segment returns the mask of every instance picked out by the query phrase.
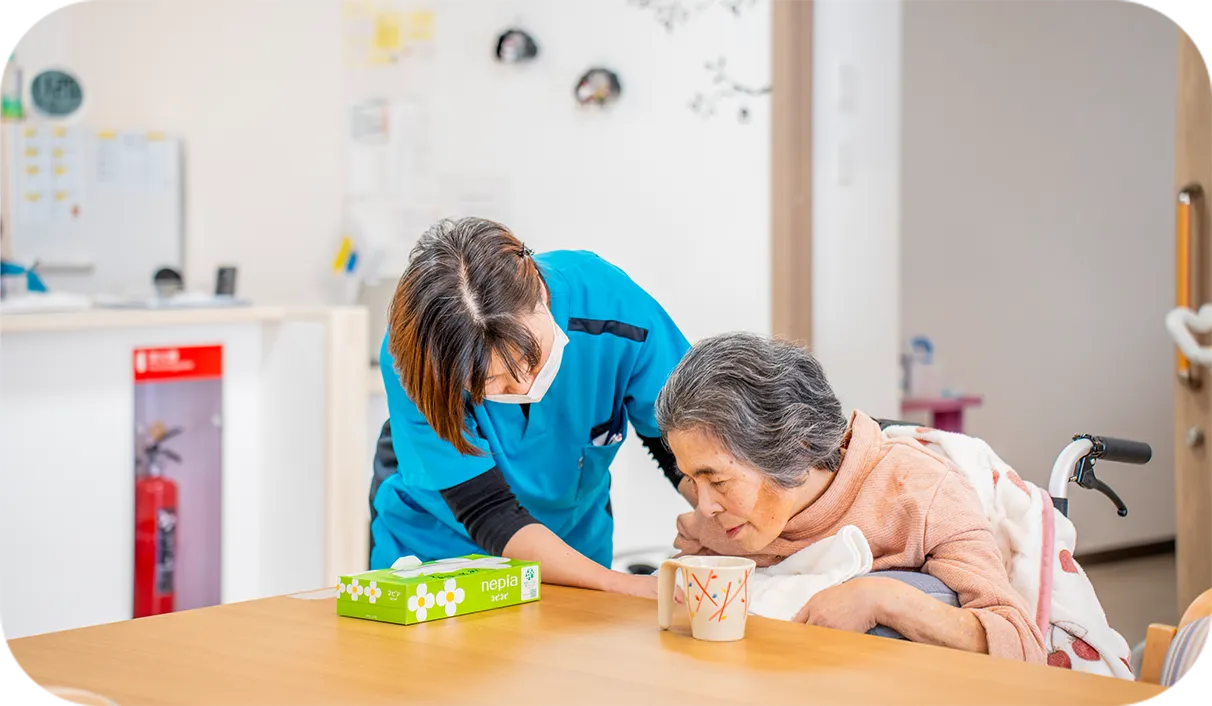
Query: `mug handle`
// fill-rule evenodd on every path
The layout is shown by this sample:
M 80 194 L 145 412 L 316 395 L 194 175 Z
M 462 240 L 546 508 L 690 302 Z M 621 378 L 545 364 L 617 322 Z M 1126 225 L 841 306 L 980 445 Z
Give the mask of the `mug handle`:
M 658 605 L 658 624 L 661 630 L 670 630 L 672 619 L 676 573 L 681 567 L 680 562 L 675 559 L 664 560 L 658 571 L 657 601 Z

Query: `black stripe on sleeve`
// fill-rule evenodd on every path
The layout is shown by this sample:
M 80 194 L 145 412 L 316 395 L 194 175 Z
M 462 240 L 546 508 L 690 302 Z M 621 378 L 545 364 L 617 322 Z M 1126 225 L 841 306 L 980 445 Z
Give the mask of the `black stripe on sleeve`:
M 580 318 L 569 318 L 568 332 L 580 332 L 595 335 L 608 334 L 638 342 L 644 342 L 648 335 L 648 330 L 634 325 L 612 320 L 604 320 Z

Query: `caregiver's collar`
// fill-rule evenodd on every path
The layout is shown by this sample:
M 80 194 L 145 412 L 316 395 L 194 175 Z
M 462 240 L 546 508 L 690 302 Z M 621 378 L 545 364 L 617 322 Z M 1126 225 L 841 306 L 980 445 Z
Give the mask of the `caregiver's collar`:
M 536 257 L 535 262 L 542 274 L 550 295 L 549 309 L 558 326 L 567 333 L 570 314 L 569 299 L 569 284 L 562 272 L 547 265 L 543 260 L 543 253 Z

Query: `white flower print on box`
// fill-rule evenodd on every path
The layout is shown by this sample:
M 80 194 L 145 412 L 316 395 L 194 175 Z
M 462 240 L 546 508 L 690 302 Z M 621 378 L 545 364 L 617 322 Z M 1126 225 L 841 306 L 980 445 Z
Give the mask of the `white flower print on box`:
M 352 578 L 347 586 L 343 587 L 343 592 L 347 594 L 351 600 L 356 602 L 360 596 L 364 595 L 365 588 L 359 582 L 357 578 Z M 339 587 L 337 591 L 342 592 L 342 588 Z
M 444 607 L 446 615 L 449 617 L 454 616 L 457 610 L 457 606 L 464 601 L 465 593 L 463 589 L 457 587 L 456 579 L 450 579 L 444 582 L 443 590 L 437 594 L 436 601 L 437 606 Z
M 418 621 L 425 621 L 427 618 L 427 611 L 435 605 L 436 599 L 435 595 L 427 592 L 428 590 L 426 584 L 421 584 L 416 587 L 416 594 L 409 597 L 408 604 L 408 610 L 415 613 Z
M 382 593 L 381 589 L 377 585 L 375 581 L 370 581 L 365 591 L 365 594 L 369 603 L 374 604 L 377 598 L 381 597 Z

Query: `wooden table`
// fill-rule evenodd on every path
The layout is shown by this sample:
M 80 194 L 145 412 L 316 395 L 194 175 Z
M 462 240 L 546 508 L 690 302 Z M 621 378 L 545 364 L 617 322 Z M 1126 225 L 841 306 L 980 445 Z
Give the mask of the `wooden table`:
M 916 644 L 750 617 L 746 640 L 734 643 L 707 643 L 690 639 L 683 610 L 672 632 L 657 631 L 653 601 L 544 585 L 541 602 L 412 626 L 398 626 L 336 616 L 333 599 L 274 598 L 18 639 L 8 643 L 19 664 L 40 684 L 83 688 L 125 704 L 370 704 L 374 703 L 645 704 L 1032 704 L 1124 704 L 1142 701 L 1160 692 L 1158 687 Z

